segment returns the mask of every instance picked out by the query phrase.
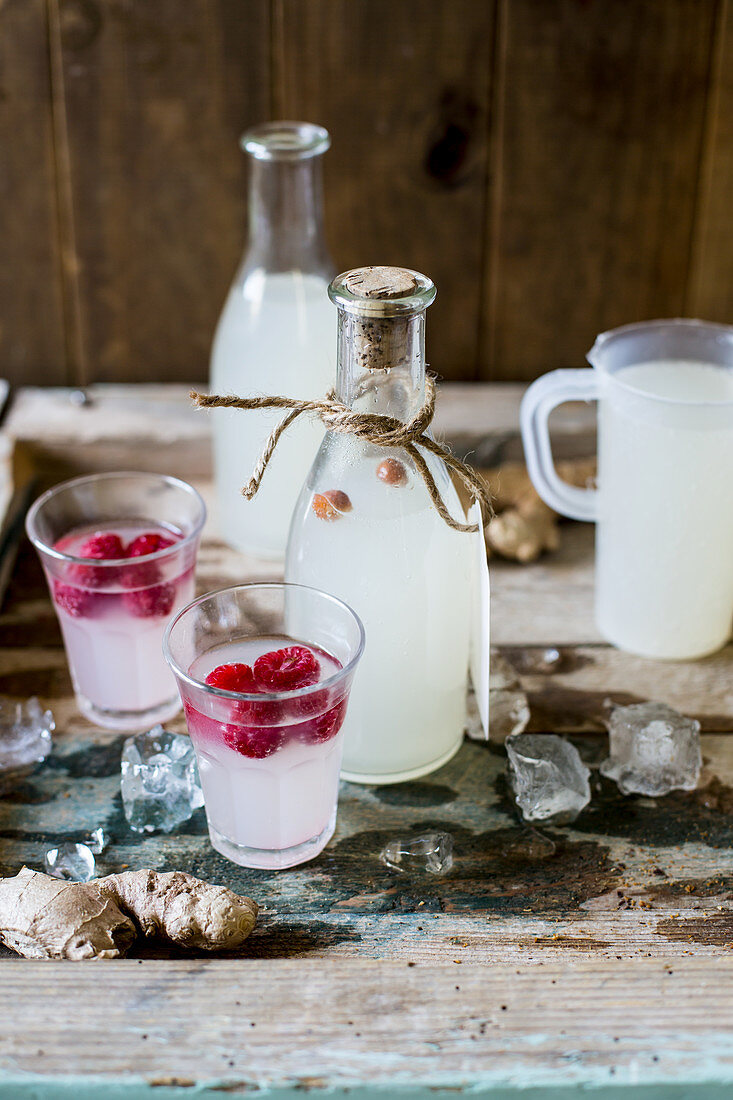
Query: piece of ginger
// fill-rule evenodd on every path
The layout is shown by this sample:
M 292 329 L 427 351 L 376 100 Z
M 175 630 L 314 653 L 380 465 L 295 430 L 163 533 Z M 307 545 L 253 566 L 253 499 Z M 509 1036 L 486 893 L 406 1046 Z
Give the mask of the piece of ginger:
M 508 462 L 498 467 L 478 471 L 490 490 L 495 513 L 485 529 L 487 549 L 503 557 L 525 563 L 535 561 L 543 552 L 556 550 L 560 544 L 557 515 L 540 497 L 534 488 L 524 463 Z M 586 488 L 592 484 L 596 469 L 595 457 L 557 462 L 558 476 L 571 485 Z
M 557 517 L 549 508 L 540 501 L 541 507 L 523 509 L 519 506 L 508 509 L 492 517 L 485 531 L 486 540 L 489 551 L 524 564 L 534 561 L 544 552 L 558 549 L 560 542 Z
M 139 934 L 163 938 L 178 945 L 214 951 L 239 947 L 254 928 L 258 910 L 255 902 L 218 885 L 209 884 L 183 872 L 131 871 L 81 883 L 63 881 L 25 867 L 15 877 L 0 879 L 0 937 L 10 948 L 26 958 L 70 959 L 113 958 L 124 956 Z

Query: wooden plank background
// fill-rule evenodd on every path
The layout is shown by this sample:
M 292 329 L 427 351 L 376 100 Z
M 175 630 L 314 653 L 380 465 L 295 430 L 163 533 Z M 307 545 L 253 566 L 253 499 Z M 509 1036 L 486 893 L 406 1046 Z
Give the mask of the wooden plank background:
M 206 376 L 212 330 L 244 242 L 246 171 L 237 141 L 243 128 L 261 119 L 296 116 L 321 122 L 332 131 L 333 148 L 326 159 L 327 223 L 332 253 L 339 269 L 370 262 L 409 263 L 431 274 L 440 291 L 429 325 L 429 360 L 446 378 L 525 381 L 550 368 L 580 364 L 597 331 L 621 322 L 682 313 L 733 323 L 733 18 L 731 0 L 432 0 L 418 8 L 409 0 L 117 0 L 3 0 L 0 10 L 0 373 L 21 384 L 200 380 Z

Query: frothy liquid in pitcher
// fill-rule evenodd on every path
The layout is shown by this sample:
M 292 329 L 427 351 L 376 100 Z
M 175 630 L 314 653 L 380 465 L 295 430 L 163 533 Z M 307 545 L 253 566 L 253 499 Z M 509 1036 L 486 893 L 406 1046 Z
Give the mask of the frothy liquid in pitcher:
M 607 394 L 599 404 L 599 463 L 600 517 L 597 532 L 596 618 L 601 632 L 616 645 L 641 655 L 675 659 L 698 657 L 718 649 L 730 635 L 733 606 L 733 404 L 733 371 L 696 361 L 658 360 L 625 367 L 609 378 Z

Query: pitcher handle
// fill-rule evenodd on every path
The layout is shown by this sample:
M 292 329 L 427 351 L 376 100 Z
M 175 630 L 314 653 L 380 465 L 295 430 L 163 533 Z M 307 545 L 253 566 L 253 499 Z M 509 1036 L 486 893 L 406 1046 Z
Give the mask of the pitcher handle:
M 594 369 L 557 369 L 542 376 L 530 385 L 521 401 L 520 418 L 522 438 L 529 475 L 539 495 L 554 511 L 574 519 L 593 522 L 598 518 L 597 491 L 571 486 L 557 475 L 552 455 L 548 423 L 549 415 L 554 408 L 567 401 L 578 400 L 588 401 L 598 399 L 599 393 L 598 377 Z

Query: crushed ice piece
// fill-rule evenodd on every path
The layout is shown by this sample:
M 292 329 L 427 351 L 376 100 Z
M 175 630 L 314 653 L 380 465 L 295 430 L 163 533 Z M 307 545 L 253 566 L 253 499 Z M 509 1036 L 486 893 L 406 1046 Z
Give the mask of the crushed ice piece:
M 523 734 L 506 739 L 506 748 L 509 759 L 510 780 L 515 794 L 515 800 L 525 820 L 553 822 L 558 824 L 572 822 L 590 801 L 589 770 L 582 761 L 576 747 L 555 734 Z
M 96 868 L 94 856 L 89 846 L 83 843 L 63 842 L 57 847 L 46 852 L 44 859 L 44 866 L 47 873 L 55 878 L 75 882 L 87 882 L 94 877 Z
M 170 831 L 190 818 L 195 810 L 203 805 L 203 798 L 193 746 L 188 736 L 172 733 L 158 725 L 149 731 L 129 738 L 124 742 L 121 761 L 121 791 L 125 815 L 131 828 L 136 832 Z
M 92 832 L 87 846 L 94 855 L 102 854 L 108 846 L 110 842 L 110 838 L 103 828 L 98 828 Z
M 556 843 L 550 838 L 545 836 L 535 829 L 530 828 L 515 839 L 511 840 L 503 850 L 502 855 L 511 861 L 536 863 L 550 858 L 556 853 Z
M 7 789 L 16 781 L 31 773 L 37 765 L 46 759 L 52 748 L 52 732 L 56 728 L 51 710 L 43 710 L 37 697 L 33 696 L 23 703 L 4 696 L 0 696 L 0 791 Z
M 513 664 L 497 651 L 492 651 L 491 656 L 489 690 L 489 740 L 502 745 L 509 736 L 520 734 L 526 729 L 530 719 L 530 710 L 527 695 L 522 689 L 517 671 Z
M 489 740 L 502 745 L 509 737 L 522 734 L 529 724 L 530 716 L 530 710 L 527 695 L 520 689 L 498 689 L 489 691 Z
M 540 649 L 531 648 L 512 651 L 511 663 L 521 675 L 540 675 L 545 676 L 550 675 L 558 671 L 563 663 L 563 656 L 561 651 L 553 646 Z
M 496 650 L 492 650 L 490 662 L 489 693 L 489 740 L 501 744 L 511 735 L 522 733 L 526 728 L 530 719 L 530 710 L 526 693 L 522 690 L 516 670 L 506 658 Z M 482 727 L 477 723 L 470 723 L 467 729 L 468 737 L 473 740 L 485 740 Z
M 393 839 L 386 844 L 380 853 L 380 861 L 388 867 L 401 872 L 426 872 L 436 875 L 446 874 L 453 866 L 453 837 L 448 833 L 437 831 L 424 834 L 417 837 Z
M 701 723 L 679 713 L 664 703 L 647 702 L 625 706 L 614 707 L 608 721 L 609 728 L 610 754 L 599 768 L 603 775 L 615 781 L 623 794 L 637 793 L 653 797 L 664 795 L 676 789 L 691 790 L 697 788 L 702 762 L 699 733 Z
M 496 690 L 514 688 L 519 687 L 519 677 L 516 669 L 499 651 L 491 649 L 490 658 L 490 671 L 489 684 L 490 690 Z

